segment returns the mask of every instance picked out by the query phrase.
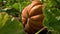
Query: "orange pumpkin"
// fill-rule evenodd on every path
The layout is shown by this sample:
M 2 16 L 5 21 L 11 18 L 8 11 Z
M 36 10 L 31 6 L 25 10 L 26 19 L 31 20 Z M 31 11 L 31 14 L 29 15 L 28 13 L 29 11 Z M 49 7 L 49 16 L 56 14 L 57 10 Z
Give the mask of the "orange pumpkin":
M 42 3 L 33 1 L 29 6 L 25 7 L 23 11 L 22 12 L 22 23 L 24 28 L 26 32 L 33 34 L 37 32 L 39 30 L 44 27 L 42 23 L 44 18 L 44 16 L 42 10 Z

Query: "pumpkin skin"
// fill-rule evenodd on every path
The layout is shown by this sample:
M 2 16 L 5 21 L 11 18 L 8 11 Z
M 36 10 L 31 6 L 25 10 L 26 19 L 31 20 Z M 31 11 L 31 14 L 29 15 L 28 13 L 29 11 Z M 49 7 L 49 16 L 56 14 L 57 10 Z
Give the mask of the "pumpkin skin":
M 23 27 L 27 33 L 34 34 L 39 30 L 44 27 L 42 21 L 43 23 L 44 16 L 42 10 L 42 3 L 38 2 L 32 2 L 29 6 L 25 7 L 23 11 L 22 12 L 22 21 Z
M 29 16 L 34 16 L 40 14 L 42 14 L 42 6 L 41 5 L 37 5 L 32 8 L 31 9 L 29 13 Z

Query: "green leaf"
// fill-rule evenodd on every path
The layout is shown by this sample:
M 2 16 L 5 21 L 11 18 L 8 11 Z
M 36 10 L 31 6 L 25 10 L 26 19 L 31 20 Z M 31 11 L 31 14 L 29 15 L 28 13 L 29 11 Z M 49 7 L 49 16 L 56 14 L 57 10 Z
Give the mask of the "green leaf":
M 5 24 L 8 19 L 8 14 L 2 13 L 0 13 L 0 28 L 2 28 Z
M 12 7 L 13 8 L 18 9 L 16 10 L 20 10 L 20 7 L 19 3 L 14 3 Z
M 55 0 L 48 0 L 48 1 L 46 1 L 46 3 L 44 3 L 45 6 L 43 7 L 43 12 L 45 17 L 43 22 L 45 26 L 47 26 L 48 29 L 50 30 L 54 30 L 56 34 L 60 34 L 60 11 L 58 7 L 55 7 L 60 5 L 57 5 L 58 3 Z M 47 3 L 48 2 L 48 3 Z

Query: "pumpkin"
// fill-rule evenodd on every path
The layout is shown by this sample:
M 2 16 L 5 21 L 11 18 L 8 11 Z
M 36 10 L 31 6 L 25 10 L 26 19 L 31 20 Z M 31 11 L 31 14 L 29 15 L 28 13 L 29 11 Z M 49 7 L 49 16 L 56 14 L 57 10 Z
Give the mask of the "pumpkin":
M 27 33 L 33 34 L 37 32 L 39 30 L 44 27 L 42 21 L 43 23 L 44 16 L 42 10 L 42 3 L 38 2 L 34 2 L 29 5 L 30 6 L 25 7 L 23 11 L 22 12 L 22 23 L 24 28 Z

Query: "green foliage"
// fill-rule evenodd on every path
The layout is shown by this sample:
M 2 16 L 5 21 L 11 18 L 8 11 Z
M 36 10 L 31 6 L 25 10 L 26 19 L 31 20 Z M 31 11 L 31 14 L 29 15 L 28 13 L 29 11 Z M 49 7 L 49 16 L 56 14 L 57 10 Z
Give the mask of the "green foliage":
M 44 20 L 44 25 L 48 27 L 49 30 L 54 30 L 56 34 L 60 34 L 60 9 L 59 5 L 60 7 L 60 2 L 57 0 L 48 0 L 44 1 L 44 3 L 43 12 L 45 17 Z
M 3 27 L 8 19 L 8 14 L 2 14 L 4 13 L 1 14 L 0 12 L 0 29 Z
M 19 34 L 22 33 L 21 31 L 22 27 L 19 21 L 13 17 L 12 17 L 5 13 L 0 13 L 0 34 Z M 23 33 L 25 33 L 23 32 Z
M 24 8 L 25 7 L 32 2 L 29 1 L 31 0 L 0 0 L 0 34 L 24 34 L 26 33 L 22 31 L 22 24 L 18 21 L 19 20 L 14 17 L 18 16 L 19 18 L 19 14 L 21 19 L 21 13 Z M 43 4 L 44 8 L 43 6 L 43 12 L 45 17 L 43 22 L 44 26 L 46 26 L 50 32 L 51 30 L 52 32 L 52 34 L 60 34 L 60 0 L 40 0 L 42 1 L 44 5 Z M 5 12 L 5 13 L 4 14 L 4 12 Z M 12 18 L 12 16 L 13 16 L 13 17 Z
M 7 12 L 8 14 L 13 15 L 13 14 L 16 15 L 18 13 L 18 15 L 20 15 L 21 16 L 21 13 L 25 6 L 26 7 L 27 5 L 31 3 L 29 0 L 28 1 L 25 1 L 25 0 L 0 0 L 0 2 L 2 2 L 1 4 L 3 5 L 0 9 L 1 9 L 0 12 Z M 12 8 L 13 10 L 11 10 Z M 16 11 L 15 10 L 16 10 Z M 20 13 L 20 14 L 19 14 Z
M 20 6 L 19 3 L 15 3 L 11 6 L 17 10 L 20 10 Z
M 25 34 L 25 32 L 21 29 L 23 29 L 22 26 L 22 24 L 20 23 L 18 19 L 20 18 L 22 18 L 21 17 L 21 13 L 25 6 L 26 6 L 31 3 L 30 2 L 29 0 L 28 1 L 26 0 L 0 0 L 0 34 Z M 17 17 L 17 18 L 16 19 L 16 17 Z M 18 17 L 19 17 L 19 18 L 18 18 Z

